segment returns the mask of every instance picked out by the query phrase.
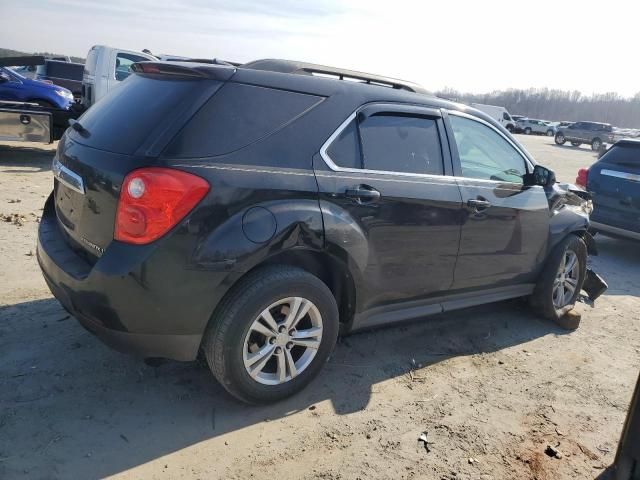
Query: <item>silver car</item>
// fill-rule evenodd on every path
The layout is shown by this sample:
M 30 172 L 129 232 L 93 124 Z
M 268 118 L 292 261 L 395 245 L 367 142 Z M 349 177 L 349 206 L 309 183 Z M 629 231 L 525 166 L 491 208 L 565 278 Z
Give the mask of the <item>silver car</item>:
M 523 133 L 528 134 L 538 134 L 547 135 L 549 128 L 549 123 L 543 120 L 533 119 L 526 118 L 519 121 L 519 123 L 522 129 Z

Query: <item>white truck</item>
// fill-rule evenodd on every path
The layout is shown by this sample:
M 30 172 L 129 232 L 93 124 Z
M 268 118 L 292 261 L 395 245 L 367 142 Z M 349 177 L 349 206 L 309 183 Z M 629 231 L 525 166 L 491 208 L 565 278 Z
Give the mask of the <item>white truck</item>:
M 114 88 L 130 75 L 130 68 L 133 63 L 144 61 L 157 61 L 158 58 L 148 53 L 133 51 L 101 45 L 91 47 L 87 55 L 83 76 L 81 102 L 84 108 L 88 108 Z
M 516 128 L 516 122 L 505 108 L 500 106 L 496 106 L 476 103 L 472 103 L 471 106 L 485 113 L 493 118 L 501 124 L 510 132 L 514 132 Z

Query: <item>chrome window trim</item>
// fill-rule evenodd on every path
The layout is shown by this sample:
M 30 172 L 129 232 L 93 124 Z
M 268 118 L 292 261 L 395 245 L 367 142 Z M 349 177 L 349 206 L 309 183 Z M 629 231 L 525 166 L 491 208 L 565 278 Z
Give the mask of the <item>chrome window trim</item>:
M 482 124 L 486 126 L 498 134 L 512 146 L 516 151 L 523 159 L 528 170 L 527 173 L 532 173 L 534 166 L 526 155 L 524 154 L 522 149 L 510 139 L 502 132 L 496 128 L 491 124 L 482 119 L 466 113 L 457 111 L 447 110 L 448 114 L 465 118 Z M 464 178 L 469 178 L 475 180 L 484 180 L 482 179 L 473 179 L 473 177 L 461 177 Z M 501 183 L 516 183 L 514 182 L 498 182 Z
M 52 167 L 53 177 L 69 188 L 81 194 L 85 195 L 85 189 L 82 177 L 77 174 L 62 164 L 57 157 L 54 157 Z
M 327 152 L 328 149 L 333 142 L 342 132 L 363 108 L 379 105 L 383 106 L 388 105 L 390 109 L 397 105 L 400 108 L 408 105 L 424 109 L 426 115 L 432 114 L 435 109 L 419 105 L 407 104 L 390 104 L 381 102 L 363 105 L 354 111 L 333 133 L 324 143 L 320 149 L 320 155 L 327 166 L 333 171 L 338 172 L 365 174 L 390 175 L 397 176 L 418 178 L 431 179 L 453 178 L 444 173 L 439 175 L 437 174 L 423 174 L 403 172 L 362 169 L 342 167 L 335 164 Z M 446 161 L 444 151 L 442 155 L 443 162 Z M 443 173 L 444 171 L 444 163 L 443 165 Z
M 601 175 L 609 176 L 623 179 L 635 182 L 640 182 L 640 174 L 634 174 L 626 172 L 622 172 L 608 169 L 602 169 L 600 172 Z

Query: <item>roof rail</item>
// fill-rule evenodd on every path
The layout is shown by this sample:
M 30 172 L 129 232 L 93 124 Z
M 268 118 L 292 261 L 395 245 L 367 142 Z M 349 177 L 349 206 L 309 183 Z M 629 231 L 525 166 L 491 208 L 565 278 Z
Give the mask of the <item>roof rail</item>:
M 430 93 L 420 85 L 414 83 L 388 77 L 345 69 L 303 62 L 277 59 L 264 59 L 254 61 L 244 64 L 241 68 L 270 71 L 274 72 L 305 75 L 312 75 L 357 82 L 368 84 L 388 87 L 418 93 Z

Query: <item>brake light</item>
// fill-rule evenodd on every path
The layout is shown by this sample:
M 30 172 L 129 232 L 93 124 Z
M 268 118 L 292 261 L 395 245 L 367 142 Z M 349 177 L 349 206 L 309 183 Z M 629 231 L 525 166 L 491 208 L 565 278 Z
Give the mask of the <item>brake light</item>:
M 183 219 L 208 192 L 210 188 L 208 183 L 202 178 L 192 174 L 169 168 L 152 167 L 135 170 L 125 177 L 120 193 L 117 209 L 114 236 L 115 240 L 133 244 L 146 244 L 158 239 Z
M 586 189 L 587 188 L 588 180 L 588 174 L 589 170 L 586 168 L 583 168 L 579 169 L 578 174 L 575 181 L 576 185 L 581 186 L 581 187 Z

